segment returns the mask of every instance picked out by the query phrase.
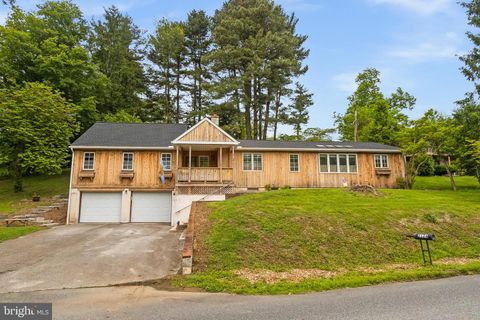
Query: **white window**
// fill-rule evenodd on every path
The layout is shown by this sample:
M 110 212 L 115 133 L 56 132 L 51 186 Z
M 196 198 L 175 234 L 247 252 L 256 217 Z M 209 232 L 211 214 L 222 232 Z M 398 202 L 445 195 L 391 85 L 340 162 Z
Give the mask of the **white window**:
M 357 159 L 356 155 L 348 155 L 348 160 L 349 172 L 352 173 L 356 173 L 357 171 Z
M 124 152 L 123 155 L 123 161 L 122 170 L 133 170 L 133 160 L 134 154 L 130 152 Z
M 357 173 L 357 156 L 354 154 L 320 154 L 319 157 L 320 165 L 319 165 L 321 173 Z
M 244 153 L 243 156 L 243 170 L 248 171 L 259 171 L 263 170 L 263 163 L 262 154 L 256 153 Z
M 329 172 L 338 172 L 337 155 L 335 154 L 330 154 L 329 157 Z
M 324 173 L 328 173 L 329 172 L 328 159 L 328 155 L 326 154 L 320 154 L 320 172 Z
M 347 173 L 348 171 L 347 159 L 347 155 L 343 154 L 339 154 L 338 156 L 337 154 L 339 167 L 339 172 L 343 173 Z
M 171 171 L 172 155 L 171 153 L 162 153 L 161 156 L 161 162 L 163 165 L 163 170 L 166 171 Z
M 388 157 L 388 155 L 374 155 L 375 167 L 376 168 L 389 168 Z
M 199 167 L 209 167 L 209 156 L 199 156 Z
M 297 154 L 290 154 L 289 157 L 290 172 L 299 172 L 299 155 Z
M 91 152 L 84 152 L 83 166 L 83 170 L 93 170 L 94 168 L 94 163 L 95 153 Z

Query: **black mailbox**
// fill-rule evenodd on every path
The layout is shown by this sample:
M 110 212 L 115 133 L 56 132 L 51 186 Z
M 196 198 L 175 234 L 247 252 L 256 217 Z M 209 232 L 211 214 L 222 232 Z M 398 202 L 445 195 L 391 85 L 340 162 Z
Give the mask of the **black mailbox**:
M 426 253 L 427 251 L 430 264 L 432 264 L 432 260 L 430 250 L 429 241 L 435 241 L 436 239 L 435 234 L 421 233 L 414 233 L 416 234 L 407 235 L 405 236 L 419 240 L 424 264 L 428 263 L 427 262 L 425 255 L 425 251 Z M 425 241 L 426 245 L 426 250 L 423 245 L 423 241 Z
M 418 240 L 428 240 L 435 241 L 436 239 L 435 234 L 427 234 L 421 233 L 417 233 L 410 236 L 408 236 Z

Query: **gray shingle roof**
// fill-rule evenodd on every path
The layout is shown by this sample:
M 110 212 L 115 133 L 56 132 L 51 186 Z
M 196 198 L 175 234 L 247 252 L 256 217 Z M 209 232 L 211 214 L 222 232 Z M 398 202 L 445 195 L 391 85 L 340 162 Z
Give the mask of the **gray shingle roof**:
M 181 124 L 136 123 L 106 123 L 100 122 L 95 124 L 76 140 L 72 143 L 72 147 L 107 147 L 166 148 L 172 146 L 171 142 L 187 130 L 189 126 Z M 347 142 L 329 141 L 319 142 L 297 141 L 277 141 L 243 140 L 239 140 L 241 148 L 260 149 L 305 149 L 326 150 L 375 150 L 389 152 L 399 152 L 399 148 L 382 144 L 370 142 Z
M 171 141 L 187 130 L 188 126 L 181 124 L 168 124 L 146 123 L 105 123 L 99 122 L 90 127 L 85 133 L 72 143 L 72 147 L 79 146 L 118 147 L 166 147 L 171 146 Z
M 316 142 L 306 141 L 274 141 L 266 140 L 268 141 L 252 140 L 240 140 L 240 145 L 244 148 L 260 148 L 283 149 L 316 149 L 321 150 L 325 149 L 330 150 L 342 149 L 361 150 L 383 150 L 392 152 L 399 151 L 397 147 L 371 142 L 351 142 L 329 141 Z

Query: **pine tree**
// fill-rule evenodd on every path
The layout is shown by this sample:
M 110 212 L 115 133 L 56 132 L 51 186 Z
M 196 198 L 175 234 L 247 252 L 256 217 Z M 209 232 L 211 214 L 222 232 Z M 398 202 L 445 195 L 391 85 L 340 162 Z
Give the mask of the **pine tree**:
M 135 25 L 130 17 L 121 13 L 117 7 L 113 6 L 106 9 L 102 20 L 92 21 L 92 30 L 89 37 L 88 46 L 94 61 L 99 67 L 102 73 L 106 75 L 109 81 L 109 86 L 106 94 L 103 100 L 98 103 L 97 109 L 102 113 L 114 113 L 123 109 L 135 112 L 141 107 L 142 103 L 141 95 L 146 91 L 146 81 L 142 61 L 144 54 L 143 47 L 144 41 L 140 29 Z
M 287 122 L 293 126 L 298 141 L 302 138 L 302 125 L 308 124 L 309 117 L 309 113 L 308 108 L 314 105 L 312 98 L 313 94 L 308 92 L 304 86 L 297 82 L 295 86 L 294 95 L 292 103 L 289 107 L 289 116 Z

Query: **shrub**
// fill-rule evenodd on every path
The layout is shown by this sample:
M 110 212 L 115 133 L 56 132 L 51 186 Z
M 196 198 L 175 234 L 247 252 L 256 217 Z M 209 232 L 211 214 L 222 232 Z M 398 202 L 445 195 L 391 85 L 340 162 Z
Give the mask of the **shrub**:
M 264 185 L 266 186 L 264 187 L 266 191 L 271 191 L 272 190 L 272 186 L 270 184 L 266 184 L 268 185 Z
M 281 188 L 283 189 L 291 189 L 291 187 L 292 186 L 286 185 Z
M 396 180 L 396 184 L 397 188 L 404 189 L 406 188 L 406 182 L 404 178 L 402 177 L 397 177 Z
M 419 168 L 418 172 L 418 176 L 433 176 L 435 172 L 435 165 L 434 160 L 430 157 L 429 157 L 426 162 L 423 163 Z
M 443 176 L 447 174 L 447 170 L 446 170 L 445 166 L 441 165 L 436 165 L 435 168 L 434 172 L 435 176 Z

